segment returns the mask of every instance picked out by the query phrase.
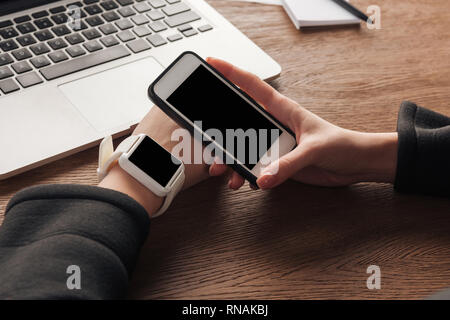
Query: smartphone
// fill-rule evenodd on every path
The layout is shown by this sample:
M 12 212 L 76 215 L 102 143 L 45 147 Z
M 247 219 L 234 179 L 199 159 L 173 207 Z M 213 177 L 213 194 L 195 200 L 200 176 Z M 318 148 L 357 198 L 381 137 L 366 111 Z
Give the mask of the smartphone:
M 199 56 L 192 52 L 184 52 L 151 84 L 148 90 L 149 98 L 170 117 L 209 147 L 213 146 L 216 155 L 252 184 L 256 187 L 256 180 L 267 165 L 292 150 L 296 144 L 295 136 L 290 130 L 273 117 L 253 99 L 231 82 Z

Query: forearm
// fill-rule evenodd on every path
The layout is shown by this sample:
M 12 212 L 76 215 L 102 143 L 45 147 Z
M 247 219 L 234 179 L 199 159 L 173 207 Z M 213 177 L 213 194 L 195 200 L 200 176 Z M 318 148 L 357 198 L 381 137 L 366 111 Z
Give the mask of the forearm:
M 398 135 L 396 132 L 388 133 L 373 133 L 353 132 L 352 140 L 356 149 L 360 156 L 360 163 L 354 166 L 358 169 L 361 176 L 361 181 L 372 182 L 379 182 L 394 183 L 396 174 L 398 146 Z

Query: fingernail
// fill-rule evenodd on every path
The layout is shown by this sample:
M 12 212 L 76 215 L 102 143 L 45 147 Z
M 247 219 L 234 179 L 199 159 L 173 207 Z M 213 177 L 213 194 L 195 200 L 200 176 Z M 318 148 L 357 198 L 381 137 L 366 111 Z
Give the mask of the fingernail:
M 272 174 L 267 174 L 269 175 L 264 175 L 260 177 L 257 181 L 258 186 L 262 189 L 266 189 L 270 188 L 275 184 L 276 180 L 276 176 Z

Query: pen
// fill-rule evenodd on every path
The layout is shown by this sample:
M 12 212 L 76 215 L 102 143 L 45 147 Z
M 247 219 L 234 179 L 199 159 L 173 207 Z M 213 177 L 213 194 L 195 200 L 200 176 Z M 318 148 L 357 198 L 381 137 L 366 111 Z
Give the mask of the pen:
M 367 24 L 371 24 L 373 23 L 371 19 L 365 14 L 345 0 L 332 0 L 336 3 L 351 13 L 365 22 L 369 23 Z

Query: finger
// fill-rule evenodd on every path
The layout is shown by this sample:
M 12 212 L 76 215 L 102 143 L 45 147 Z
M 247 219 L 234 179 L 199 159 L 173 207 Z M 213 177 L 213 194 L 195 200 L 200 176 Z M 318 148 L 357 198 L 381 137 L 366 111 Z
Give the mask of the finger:
M 249 72 L 243 70 L 229 63 L 219 59 L 213 58 L 207 58 L 207 62 L 210 64 L 225 76 L 225 77 L 238 86 L 266 108 L 268 112 L 272 114 L 276 118 L 283 123 L 288 124 L 293 111 L 297 108 L 297 105 L 274 89 L 270 85 L 263 81 L 255 75 Z
M 279 185 L 288 179 L 295 174 L 300 170 L 306 167 L 312 162 L 309 158 L 303 147 L 299 146 L 297 148 L 282 157 L 271 164 L 264 170 L 260 176 L 257 181 L 258 186 L 262 189 L 269 189 Z
M 240 188 L 244 184 L 245 180 L 245 179 L 235 172 L 232 172 L 230 179 L 228 184 L 231 189 L 236 190 Z
M 223 164 L 219 164 L 215 162 L 210 166 L 209 170 L 209 174 L 212 176 L 220 176 L 226 173 L 228 169 L 227 165 Z

